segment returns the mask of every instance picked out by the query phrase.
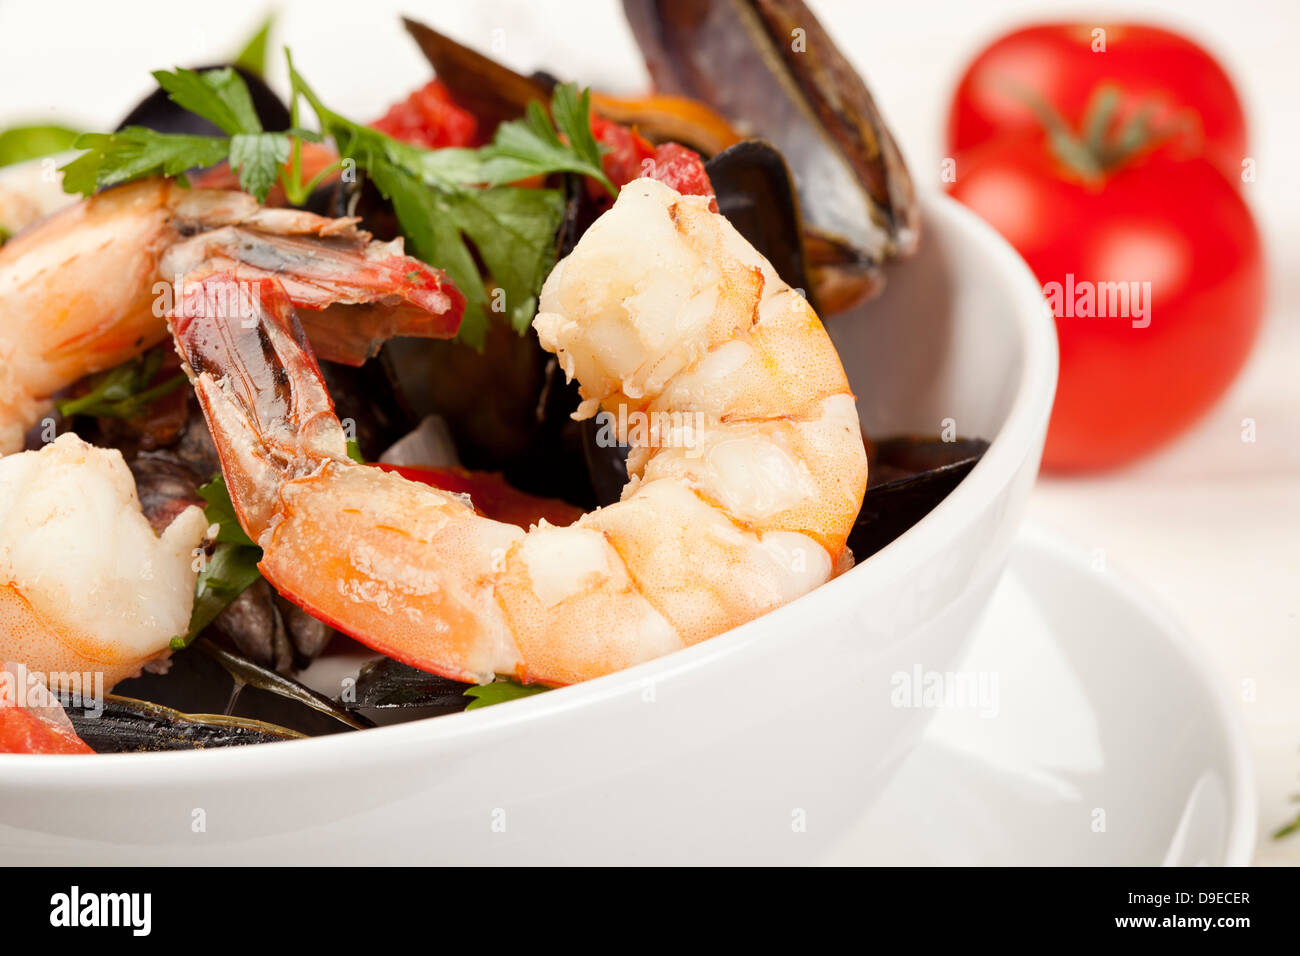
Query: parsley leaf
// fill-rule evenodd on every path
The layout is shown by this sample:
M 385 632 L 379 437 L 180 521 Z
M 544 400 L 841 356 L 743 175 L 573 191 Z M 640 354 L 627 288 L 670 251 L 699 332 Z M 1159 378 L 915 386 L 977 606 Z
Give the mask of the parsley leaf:
M 216 546 L 197 576 L 194 602 L 188 632 L 183 636 L 173 637 L 170 647 L 174 650 L 184 650 L 216 617 L 248 587 L 261 576 L 257 566 L 262 557 L 262 549 L 254 544 L 239 524 L 224 479 L 219 474 L 198 490 L 207 503 L 204 512 L 206 521 L 220 525 Z
M 226 158 L 230 142 L 222 137 L 165 134 L 141 127 L 129 127 L 113 134 L 87 133 L 78 137 L 72 146 L 87 151 L 63 167 L 63 191 L 89 196 L 99 188 L 157 175 L 177 177 L 184 185 L 184 172 L 190 168 L 212 166 Z
M 97 189 L 153 175 L 174 176 L 185 186 L 184 171 L 228 159 L 243 188 L 262 202 L 278 179 L 291 201 L 300 204 L 328 169 L 308 183 L 300 182 L 300 140 L 320 137 L 297 127 L 298 99 L 302 96 L 314 109 L 323 133 L 333 138 L 344 164 L 350 160 L 365 171 L 394 208 L 411 254 L 444 270 L 466 297 L 467 304 L 459 335 L 461 341 L 481 349 L 486 337 L 489 311 L 505 312 L 516 331 L 524 331 L 533 317 L 541 284 L 555 260 L 555 239 L 564 213 L 564 198 L 558 190 L 517 188 L 508 184 L 561 172 L 592 177 L 614 196 L 616 189 L 602 171 L 600 147 L 590 129 L 590 94 L 571 85 L 556 87 L 548 114 L 542 103 L 530 103 L 525 118 L 501 124 L 491 144 L 480 149 L 423 150 L 351 121 L 327 108 L 296 70 L 286 50 L 292 87 L 292 130 L 264 132 L 243 79 L 234 69 L 157 71 L 154 76 L 175 103 L 217 125 L 227 137 L 165 134 L 135 126 L 113 134 L 84 134 L 73 145 L 86 151 L 64 167 L 64 191 L 91 195 Z M 491 278 L 492 290 L 480 275 L 480 260 Z
M 238 133 L 230 139 L 229 164 L 231 169 L 239 172 L 241 187 L 262 202 L 279 175 L 281 167 L 290 160 L 290 144 L 288 136 L 283 133 Z
M 526 329 L 535 312 L 537 294 L 555 259 L 555 236 L 564 215 L 564 198 L 558 190 L 510 188 L 503 184 L 556 172 L 572 172 L 597 178 L 613 193 L 614 189 L 601 170 L 599 149 L 589 126 L 589 95 L 571 86 L 558 88 L 552 105 L 561 129 L 555 129 L 540 103 L 530 104 L 526 119 L 501 124 L 492 144 L 481 149 L 424 150 L 348 120 L 328 108 L 289 62 L 294 99 L 301 95 L 313 108 L 324 132 L 333 137 L 340 154 L 350 158 L 369 174 L 378 189 L 391 202 L 412 254 L 444 270 L 466 297 L 467 304 L 458 336 L 465 343 L 480 349 L 486 337 L 488 310 L 506 312 L 517 332 Z M 496 288 L 490 295 L 467 240 L 482 260 Z
M 538 684 L 524 685 L 511 680 L 499 680 L 485 685 L 471 686 L 464 691 L 464 696 L 475 698 L 467 705 L 466 710 L 473 710 L 507 701 L 535 695 L 551 689 Z
M 113 134 L 84 134 L 72 144 L 87 151 L 64 167 L 64 191 L 89 195 L 101 188 L 153 175 L 175 176 L 185 186 L 184 174 L 188 169 L 208 167 L 226 159 L 239 174 L 241 187 L 262 203 L 292 154 L 290 138 L 315 139 L 315 134 L 296 129 L 280 132 L 264 132 L 244 79 L 229 67 L 199 73 L 191 70 L 157 71 L 153 74 L 170 99 L 183 108 L 214 123 L 230 137 L 169 134 L 134 126 Z
M 198 493 L 207 503 L 204 510 L 205 518 L 209 524 L 218 524 L 220 528 L 216 540 L 252 547 L 257 547 L 239 523 L 223 476 L 218 474 L 210 481 L 199 488 Z
M 170 645 L 173 650 L 184 650 L 221 612 L 261 576 L 257 566 L 261 558 L 261 549 L 245 547 L 228 542 L 220 542 L 206 561 L 197 578 L 195 596 L 189 628 L 186 635 L 172 638 Z
M 230 67 L 198 72 L 180 68 L 173 72 L 159 70 L 152 74 L 173 102 L 190 112 L 209 120 L 229 136 L 241 133 L 261 133 L 263 128 L 258 117 L 245 81 Z
M 459 193 L 452 201 L 453 220 L 473 243 L 500 292 L 493 294 L 492 308 L 505 311 L 516 331 L 524 332 L 535 315 L 539 290 L 555 261 L 554 237 L 564 214 L 565 202 L 562 194 L 554 190 L 502 187 L 488 190 L 475 190 L 469 200 Z

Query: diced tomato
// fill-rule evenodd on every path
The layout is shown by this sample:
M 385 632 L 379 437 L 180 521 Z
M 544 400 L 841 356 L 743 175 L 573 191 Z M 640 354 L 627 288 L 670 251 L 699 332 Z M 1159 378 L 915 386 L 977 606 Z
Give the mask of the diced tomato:
M 637 178 L 646 177 L 662 182 L 685 195 L 711 196 L 710 209 L 717 211 L 713 187 L 699 155 L 681 144 L 669 142 L 655 147 L 631 128 L 606 119 L 593 112 L 591 120 L 593 135 L 608 150 L 602 157 L 602 165 L 606 175 L 619 188 Z M 592 195 L 604 193 L 597 184 L 591 183 Z
M 597 141 L 608 149 L 601 158 L 603 168 L 606 175 L 614 185 L 621 186 L 643 175 L 643 164 L 654 157 L 656 148 L 631 128 L 605 119 L 594 112 L 591 117 L 592 132 Z
M 664 183 L 684 195 L 710 196 L 710 210 L 718 212 L 713 186 L 699 154 L 675 142 L 661 144 L 656 150 L 653 159 L 653 164 L 647 171 L 650 177 Z
M 582 510 L 563 501 L 531 495 L 511 487 L 499 473 L 471 471 L 463 468 L 398 466 L 380 463 L 377 467 L 396 473 L 409 480 L 420 482 L 449 492 L 469 495 L 476 510 L 487 518 L 527 528 L 543 519 L 556 526 L 565 526 L 577 520 Z
M 0 753 L 25 754 L 89 754 L 95 752 L 77 736 L 69 720 L 55 698 L 46 691 L 43 685 L 29 683 L 23 666 L 4 662 L 0 667 Z M 37 698 L 33 705 L 31 697 Z
M 478 123 L 474 115 L 457 105 L 442 82 L 434 80 L 414 92 L 405 100 L 393 105 L 383 117 L 372 123 L 372 127 L 399 140 L 426 148 L 463 147 L 478 145 Z
M 0 753 L 23 754 L 86 754 L 95 753 L 75 733 L 41 717 L 25 708 L 10 706 L 0 706 Z

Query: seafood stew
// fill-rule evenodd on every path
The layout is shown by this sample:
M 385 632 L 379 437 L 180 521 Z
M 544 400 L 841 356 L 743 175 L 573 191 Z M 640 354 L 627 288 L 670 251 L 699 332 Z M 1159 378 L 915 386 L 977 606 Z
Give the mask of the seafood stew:
M 784 127 L 763 128 L 745 95 L 690 66 L 711 48 L 706 26 L 671 4 L 625 3 L 658 89 L 639 99 L 584 89 L 544 72 L 525 77 L 413 20 L 405 26 L 435 71 L 431 82 L 361 123 L 332 111 L 291 61 L 285 101 L 248 69 L 219 65 L 157 71 L 158 88 L 112 133 L 82 133 L 61 172 L 66 205 L 7 224 L 0 269 L 0 752 L 51 753 L 189 749 L 297 739 L 488 706 L 618 671 L 716 636 L 802 596 L 879 550 L 922 518 L 976 465 L 986 442 L 864 435 L 843 366 L 822 321 L 869 321 L 870 306 L 832 318 L 870 297 L 919 239 L 911 181 L 868 92 L 819 27 L 813 60 L 766 55 L 783 17 L 814 18 L 793 0 L 735 0 L 708 6 L 747 30 L 734 82 L 800 91 L 789 109 L 824 127 L 811 147 L 794 148 Z M 340 683 L 308 677 L 332 658 L 360 661 Z M 830 101 L 857 111 L 831 117 Z M 838 171 L 819 184 L 808 170 Z

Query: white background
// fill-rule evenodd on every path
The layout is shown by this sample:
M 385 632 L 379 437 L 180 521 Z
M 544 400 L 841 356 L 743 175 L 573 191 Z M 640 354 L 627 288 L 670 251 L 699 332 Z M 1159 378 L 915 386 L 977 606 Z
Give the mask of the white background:
M 826 0 L 811 5 L 867 79 L 923 188 L 937 185 L 947 98 L 965 63 L 983 43 L 1004 29 L 1035 19 L 1151 20 L 1185 30 L 1216 54 L 1236 80 L 1248 108 L 1259 180 L 1246 188 L 1270 249 L 1272 274 L 1270 317 L 1250 365 L 1231 392 L 1196 429 L 1152 459 L 1102 478 L 1040 481 L 1029 516 L 1093 549 L 1163 598 L 1208 649 L 1231 693 L 1242 702 L 1261 794 L 1260 862 L 1300 862 L 1300 836 L 1275 844 L 1267 834 L 1300 807 L 1288 801 L 1300 788 L 1300 304 L 1300 183 L 1295 164 L 1300 140 L 1300 72 L 1295 46 L 1300 34 L 1300 5 L 1293 0 L 1130 0 L 1122 5 L 1071 5 L 1019 0 Z M 615 1 L 472 3 L 461 0 L 320 0 L 312 3 L 276 2 L 282 12 L 274 41 L 291 45 L 298 65 L 330 105 L 359 119 L 371 118 L 428 77 L 427 66 L 396 20 L 405 11 L 523 70 L 539 67 L 612 91 L 642 89 L 645 71 Z M 232 55 L 260 20 L 268 3 L 178 1 L 125 3 L 0 0 L 0 126 L 22 121 L 59 121 L 87 129 L 112 125 L 152 84 L 147 70 L 215 61 Z M 1241 442 L 1244 418 L 1256 420 L 1257 442 Z M 283 68 L 277 61 L 271 83 L 285 89 Z

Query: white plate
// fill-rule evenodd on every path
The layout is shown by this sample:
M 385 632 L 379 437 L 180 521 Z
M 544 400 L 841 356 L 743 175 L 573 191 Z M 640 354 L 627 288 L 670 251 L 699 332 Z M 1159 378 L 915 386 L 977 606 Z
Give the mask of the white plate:
M 985 694 L 957 698 L 934 718 L 919 746 L 866 817 L 826 859 L 835 864 L 1071 865 L 1243 865 L 1251 859 L 1256 826 L 1255 793 L 1240 719 L 1201 654 L 1169 616 L 1131 586 L 1074 549 L 1032 527 L 1023 532 L 977 636 L 956 672 L 984 679 Z

